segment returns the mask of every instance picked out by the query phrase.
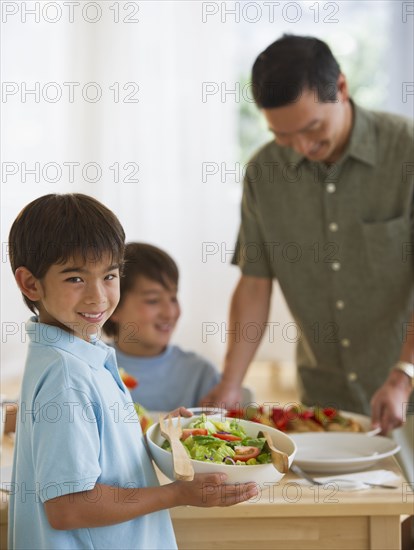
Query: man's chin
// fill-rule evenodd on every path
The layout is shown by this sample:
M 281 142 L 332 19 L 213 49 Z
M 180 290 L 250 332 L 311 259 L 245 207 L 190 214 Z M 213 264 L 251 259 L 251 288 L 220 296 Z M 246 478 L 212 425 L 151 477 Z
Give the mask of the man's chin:
M 305 156 L 311 161 L 314 161 L 325 162 L 329 161 L 329 157 L 331 153 L 331 151 L 330 151 L 327 143 L 323 143 L 314 153 L 309 153 Z

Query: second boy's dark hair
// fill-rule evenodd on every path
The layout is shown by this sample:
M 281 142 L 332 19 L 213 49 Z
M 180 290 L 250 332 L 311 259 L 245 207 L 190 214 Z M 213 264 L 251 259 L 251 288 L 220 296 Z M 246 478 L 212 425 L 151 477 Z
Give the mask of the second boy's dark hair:
M 124 259 L 123 271 L 120 283 L 121 293 L 120 299 L 118 307 L 122 304 L 125 294 L 132 290 L 138 277 L 142 276 L 159 283 L 164 287 L 168 289 L 172 284 L 178 286 L 179 274 L 178 267 L 173 259 L 166 252 L 155 246 L 144 243 L 133 242 L 126 245 Z M 110 318 L 105 324 L 103 328 L 106 334 L 110 336 L 116 336 L 118 333 L 118 325 Z
M 38 279 L 42 279 L 53 264 L 62 264 L 80 254 L 83 260 L 99 261 L 103 254 L 110 253 L 113 262 L 122 266 L 125 243 L 125 233 L 119 221 L 113 212 L 94 198 L 83 194 L 75 193 L 71 194 L 49 194 L 34 200 L 21 211 L 12 225 L 9 236 L 9 246 L 10 260 L 13 273 L 20 267 L 25 267 Z M 35 303 L 23 296 L 26 303 L 33 313 L 37 313 Z
M 289 35 L 285 34 L 262 52 L 257 58 L 253 66 L 252 77 L 253 96 L 258 107 L 267 109 L 281 107 L 297 101 L 305 89 L 315 91 L 315 101 L 326 102 L 334 102 L 337 98 L 337 83 L 340 72 L 340 67 L 326 43 L 314 37 Z

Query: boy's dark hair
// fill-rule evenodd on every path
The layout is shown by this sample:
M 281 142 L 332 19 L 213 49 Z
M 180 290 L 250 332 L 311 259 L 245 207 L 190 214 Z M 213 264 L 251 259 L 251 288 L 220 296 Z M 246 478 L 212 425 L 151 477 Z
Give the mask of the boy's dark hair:
M 52 264 L 64 263 L 80 253 L 84 261 L 99 261 L 104 253 L 112 254 L 112 261 L 122 266 L 125 243 L 125 236 L 123 228 L 114 213 L 95 199 L 83 194 L 75 193 L 73 194 L 49 194 L 36 199 L 27 205 L 19 214 L 12 225 L 9 236 L 9 249 L 11 266 L 14 274 L 17 268 L 25 266 L 37 279 L 42 279 Z M 36 303 L 23 296 L 24 300 L 32 312 L 36 313 Z
M 337 83 L 340 72 L 340 67 L 326 43 L 314 37 L 289 35 L 285 34 L 265 49 L 257 58 L 253 66 L 252 79 L 253 96 L 258 107 L 267 109 L 285 106 L 298 100 L 304 90 L 315 91 L 315 96 L 319 102 L 334 102 L 337 98 Z
M 121 293 L 118 307 L 122 304 L 125 294 L 132 290 L 138 277 L 142 276 L 159 283 L 164 287 L 168 289 L 172 284 L 178 286 L 179 274 L 178 268 L 175 262 L 166 252 L 155 246 L 143 243 L 133 242 L 126 245 L 125 250 L 124 262 L 122 276 L 120 282 Z M 104 332 L 109 336 L 116 336 L 118 333 L 118 324 L 110 318 L 103 326 Z

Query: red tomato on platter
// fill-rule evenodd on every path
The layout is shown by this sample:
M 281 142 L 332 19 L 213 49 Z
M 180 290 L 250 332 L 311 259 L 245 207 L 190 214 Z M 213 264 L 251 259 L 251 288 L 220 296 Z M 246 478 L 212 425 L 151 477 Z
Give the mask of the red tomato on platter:
M 315 415 L 314 416 L 314 411 L 310 410 L 303 410 L 299 415 L 300 418 L 305 419 L 313 419 Z
M 288 415 L 287 415 L 285 410 L 281 408 L 274 407 L 272 410 L 272 420 L 276 428 L 282 431 L 286 430 L 289 419 Z
M 336 416 L 337 415 L 337 411 L 336 409 L 331 407 L 328 407 L 323 409 L 323 413 L 329 418 L 332 418 Z

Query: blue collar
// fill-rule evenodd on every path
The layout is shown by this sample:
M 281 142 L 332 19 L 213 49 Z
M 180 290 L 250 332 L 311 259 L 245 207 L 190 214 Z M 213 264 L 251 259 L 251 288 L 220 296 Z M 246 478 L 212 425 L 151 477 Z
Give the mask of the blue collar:
M 26 332 L 30 339 L 31 343 L 39 344 L 60 349 L 78 358 L 87 364 L 93 369 L 97 370 L 103 367 L 110 371 L 120 388 L 125 392 L 125 387 L 119 375 L 114 348 L 113 349 L 98 339 L 94 342 L 90 343 L 61 328 L 39 322 L 36 316 L 30 318 L 26 325 Z

